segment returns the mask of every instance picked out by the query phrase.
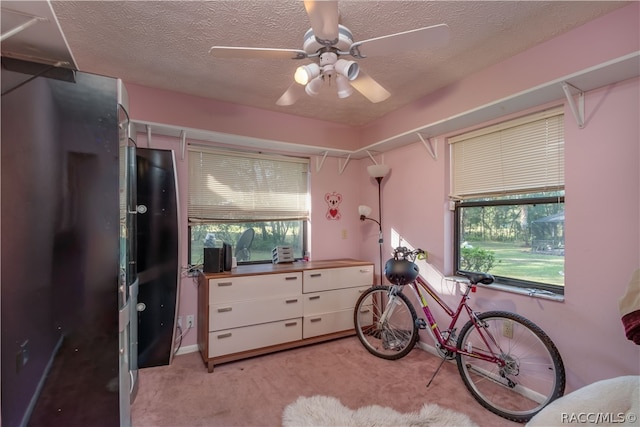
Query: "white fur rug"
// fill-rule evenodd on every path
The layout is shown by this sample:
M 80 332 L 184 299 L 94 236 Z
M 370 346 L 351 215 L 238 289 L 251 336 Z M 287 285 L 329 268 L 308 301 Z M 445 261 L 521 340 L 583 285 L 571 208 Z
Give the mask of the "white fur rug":
M 405 426 L 438 427 L 478 427 L 467 415 L 432 404 L 425 404 L 419 412 L 400 413 L 390 408 L 374 405 L 353 410 L 344 406 L 338 399 L 326 396 L 313 396 L 311 397 L 301 397 L 286 407 L 283 413 L 283 427 L 327 427 L 331 426 L 350 427 L 392 426 L 397 427 Z

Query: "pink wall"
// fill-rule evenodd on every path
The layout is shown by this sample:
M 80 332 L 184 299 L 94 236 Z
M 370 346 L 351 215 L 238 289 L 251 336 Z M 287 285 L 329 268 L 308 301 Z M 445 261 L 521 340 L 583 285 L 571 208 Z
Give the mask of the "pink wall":
M 487 68 L 467 78 L 439 90 L 430 96 L 419 100 L 386 116 L 382 119 L 361 128 L 361 143 L 363 147 L 406 131 L 424 126 L 512 95 L 590 67 L 638 51 L 640 36 L 640 2 L 634 3 L 590 22 L 574 30 L 534 47 L 503 62 Z
M 200 97 L 187 95 L 126 83 L 130 101 L 130 116 L 137 120 L 239 135 L 256 138 L 345 150 L 354 150 L 359 148 L 359 136 L 356 129 L 348 126 L 314 119 L 305 118 L 238 105 L 225 103 Z
M 567 391 L 572 390 L 601 379 L 628 374 L 640 374 L 640 347 L 626 339 L 617 306 L 618 300 L 625 291 L 632 274 L 640 265 L 640 133 L 638 124 L 640 96 L 639 79 L 633 79 L 586 93 L 586 124 L 584 129 L 579 129 L 568 106 L 565 106 L 566 180 L 566 293 L 564 303 L 487 289 L 480 290 L 473 299 L 475 308 L 482 311 L 507 310 L 519 313 L 539 324 L 553 339 L 563 356 L 567 372 Z M 452 214 L 447 210 L 448 153 L 443 145 L 444 136 L 439 136 L 439 161 L 434 161 L 420 143 L 385 153 L 385 161 L 393 169 L 383 188 L 383 214 L 386 237 L 396 232 L 413 245 L 428 250 L 431 264 L 446 275 L 451 273 Z M 368 258 L 375 259 L 374 242 L 370 239 L 364 252 Z M 451 285 L 443 282 L 434 284 L 439 291 L 446 294 L 452 291 Z M 445 298 L 450 304 L 455 304 L 454 298 Z M 421 338 L 430 344 L 427 333 Z M 488 79 L 486 85 L 498 83 Z
M 321 260 L 326 259 L 349 258 L 360 259 L 360 245 L 358 229 L 359 222 L 357 206 L 362 203 L 359 189 L 361 184 L 360 161 L 350 161 L 344 169 L 343 174 L 339 173 L 339 166 L 338 158 L 327 157 L 318 172 L 315 163 L 321 161 L 321 157 L 312 157 L 311 162 L 311 230 L 311 259 Z M 327 219 L 328 206 L 324 196 L 335 193 L 341 195 L 342 201 L 338 207 L 340 219 Z
M 638 121 L 640 92 L 638 78 L 586 93 L 586 122 L 584 130 L 578 128 L 569 110 L 565 105 L 566 179 L 566 293 L 564 302 L 557 302 L 484 288 L 473 297 L 477 310 L 506 309 L 522 314 L 540 325 L 553 339 L 563 356 L 568 375 L 567 391 L 572 390 L 600 379 L 627 374 L 640 374 L 640 347 L 625 339 L 616 302 L 624 291 L 633 271 L 640 266 L 640 158 Z M 628 6 L 425 98 L 364 128 L 359 141 L 376 140 L 430 122 L 432 117 L 448 117 L 536 84 L 639 49 L 638 27 L 639 3 Z M 418 143 L 390 151 L 375 159 L 391 165 L 391 174 L 382 181 L 382 199 L 385 253 L 390 250 L 392 233 L 400 233 L 410 244 L 428 249 L 432 265 L 445 274 L 452 274 L 452 240 L 451 213 L 448 209 L 448 148 L 442 135 L 435 138 L 438 142 L 438 159 L 434 160 L 424 146 Z M 377 183 L 365 173 L 371 159 L 351 160 L 340 175 L 338 170 L 345 160 L 327 157 L 319 172 L 315 169 L 319 158 L 311 157 L 311 189 L 312 203 L 311 234 L 311 255 L 314 260 L 349 257 L 378 261 L 377 225 L 369 221 L 362 223 L 357 218 L 357 206 L 365 203 L 374 209 L 373 217 L 377 218 Z M 132 118 L 227 132 L 250 133 L 259 137 L 326 146 L 334 141 L 323 139 L 336 129 L 351 137 L 355 131 L 291 116 L 227 106 L 196 98 L 134 86 L 130 92 Z M 180 315 L 195 313 L 196 293 L 192 281 L 186 279 L 182 282 Z M 341 220 L 331 222 L 325 218 L 327 207 L 323 196 L 334 191 L 342 195 Z M 178 149 L 178 142 L 172 138 L 153 137 L 152 146 Z M 186 161 L 177 160 L 181 194 L 186 194 Z M 314 132 L 304 132 L 305 126 L 330 129 L 318 139 L 308 139 Z M 194 330 L 182 343 L 188 346 L 196 343 Z M 182 212 L 183 222 L 181 231 L 186 237 L 186 212 Z M 451 291 L 446 284 L 437 284 L 444 293 Z M 559 88 L 558 103 L 566 102 Z M 186 238 L 182 258 L 186 266 Z M 551 59 L 543 68 L 540 60 Z M 267 119 L 276 119 L 273 126 Z
M 640 369 L 640 347 L 627 340 L 621 332 L 621 324 L 618 312 L 618 299 L 622 296 L 633 273 L 640 265 L 640 133 L 638 124 L 640 96 L 639 81 L 634 79 L 589 93 L 585 101 L 587 112 L 587 126 L 581 130 L 571 121 L 565 127 L 566 149 L 566 251 L 573 255 L 566 257 L 567 292 L 565 305 L 557 312 L 565 347 L 573 351 L 576 367 L 573 374 L 581 378 L 596 379 L 614 375 L 619 372 L 638 373 Z M 589 338 L 601 338 L 606 345 L 594 346 Z M 581 327 L 576 321 L 584 322 Z
M 362 175 L 361 161 L 353 160 L 348 163 L 340 175 L 339 168 L 345 162 L 339 163 L 338 158 L 327 157 L 320 168 L 321 157 L 312 157 L 310 164 L 310 182 L 312 211 L 310 222 L 310 245 L 311 259 L 323 260 L 327 259 L 348 258 L 361 259 L 361 241 L 357 206 L 363 203 L 373 203 L 363 199 L 360 190 L 360 183 Z M 188 228 L 186 198 L 188 191 L 188 156 L 181 160 L 179 138 L 152 134 L 149 146 L 146 134 L 140 133 L 137 137 L 137 145 L 144 148 L 167 149 L 175 151 L 180 211 L 180 264 L 183 268 L 188 265 Z M 180 284 L 178 316 L 184 316 L 197 313 L 197 285 L 191 277 L 183 277 Z M 326 219 L 328 206 L 325 200 L 325 194 L 334 192 L 341 195 L 342 201 L 338 208 L 341 219 Z M 197 342 L 196 330 L 192 329 L 183 337 L 182 347 L 194 346 Z M 187 138 L 187 143 L 194 142 Z

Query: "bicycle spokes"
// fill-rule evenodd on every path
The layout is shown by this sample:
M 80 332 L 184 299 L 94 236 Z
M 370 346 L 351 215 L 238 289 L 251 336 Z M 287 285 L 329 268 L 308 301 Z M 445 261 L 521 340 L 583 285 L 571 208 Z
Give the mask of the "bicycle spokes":
M 474 322 L 468 322 L 461 330 L 457 346 L 461 348 L 472 349 L 472 355 L 457 354 L 458 369 L 465 384 L 474 397 L 486 408 L 503 417 L 520 422 L 527 421 L 547 404 L 563 393 L 565 380 L 564 369 L 559 353 L 547 335 L 536 325 L 519 315 L 505 312 L 491 312 L 478 314 Z
M 357 336 L 366 349 L 375 356 L 391 360 L 401 358 L 411 351 L 418 339 L 417 315 L 413 306 L 399 290 L 385 286 L 375 286 L 362 294 L 356 304 L 354 315 L 354 323 Z

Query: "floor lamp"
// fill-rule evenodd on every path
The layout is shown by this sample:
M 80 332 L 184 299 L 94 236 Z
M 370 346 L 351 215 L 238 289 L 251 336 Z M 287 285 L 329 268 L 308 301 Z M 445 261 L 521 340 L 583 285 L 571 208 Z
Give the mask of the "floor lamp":
M 376 180 L 378 184 L 378 197 L 379 217 L 379 221 L 369 217 L 372 210 L 369 206 L 363 205 L 359 206 L 360 221 L 369 220 L 377 223 L 379 227 L 379 234 L 380 270 L 380 284 L 383 284 L 383 234 L 381 222 L 382 221 L 381 206 L 381 183 L 383 178 L 389 173 L 390 169 L 389 165 L 379 164 L 367 166 L 367 170 L 370 176 Z

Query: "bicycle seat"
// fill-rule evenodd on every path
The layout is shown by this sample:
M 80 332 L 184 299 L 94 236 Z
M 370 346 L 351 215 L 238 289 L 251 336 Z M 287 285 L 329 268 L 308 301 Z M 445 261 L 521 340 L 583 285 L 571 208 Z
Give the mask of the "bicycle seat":
M 473 286 L 474 284 L 480 283 L 488 285 L 494 282 L 494 278 L 491 274 L 479 272 L 469 272 L 457 271 L 456 274 L 467 278 Z

